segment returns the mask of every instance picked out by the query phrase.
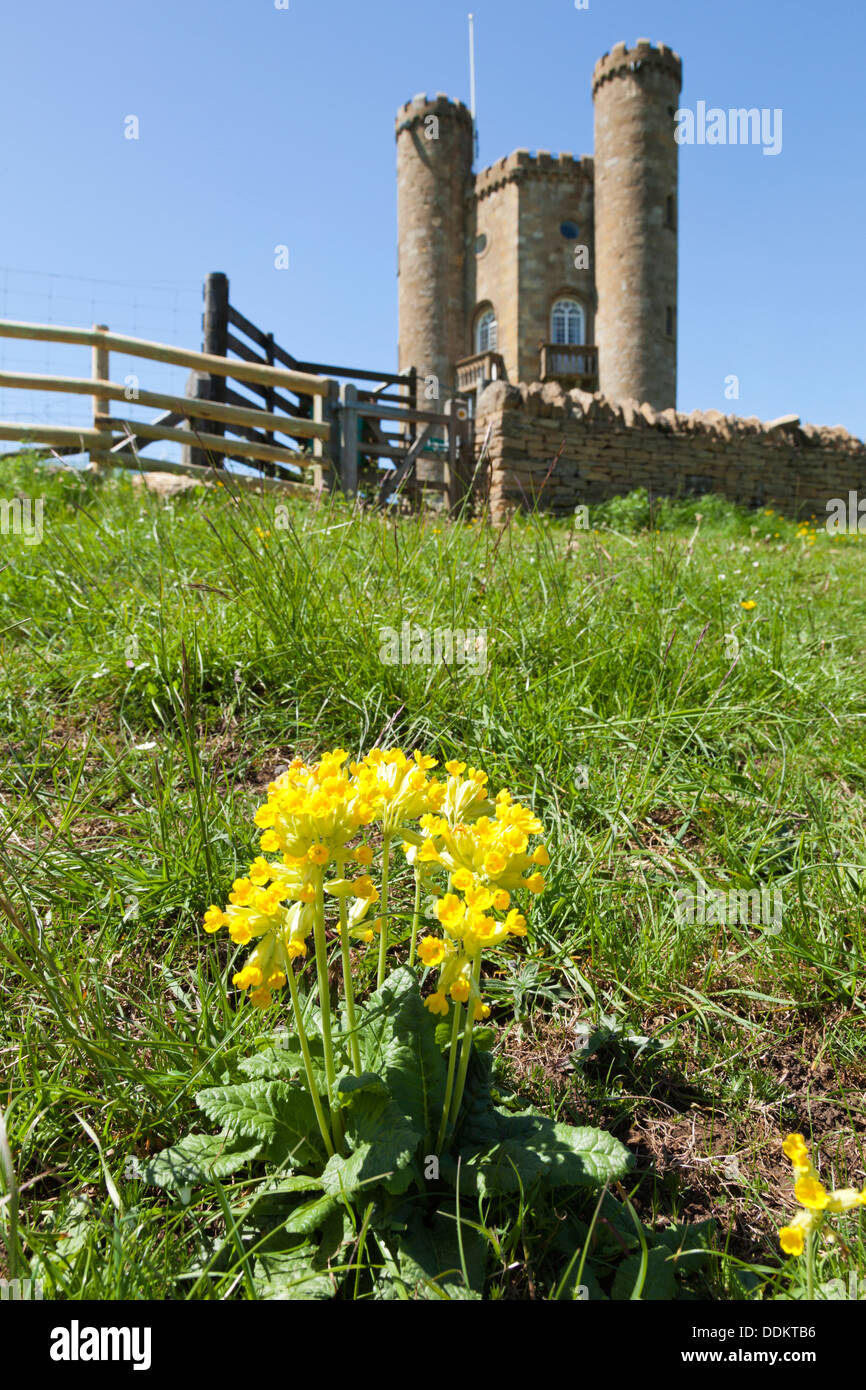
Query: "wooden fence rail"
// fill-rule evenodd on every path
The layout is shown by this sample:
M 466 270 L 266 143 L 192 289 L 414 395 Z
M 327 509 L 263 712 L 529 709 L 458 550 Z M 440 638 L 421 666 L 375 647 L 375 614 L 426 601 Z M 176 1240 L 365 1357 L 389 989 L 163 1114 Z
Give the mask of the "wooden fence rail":
M 332 422 L 325 418 L 324 401 L 335 396 L 336 385 L 321 375 L 260 363 L 233 363 L 222 357 L 113 333 L 103 324 L 90 329 L 0 320 L 0 337 L 91 346 L 93 375 L 89 378 L 18 372 L 0 372 L 0 387 L 88 395 L 94 400 L 92 429 L 0 421 L 0 439 L 26 440 L 90 453 L 92 462 L 128 465 L 138 446 L 154 440 L 186 444 L 195 439 L 204 463 L 204 453 L 266 464 L 267 472 L 292 480 L 293 472 L 313 466 L 320 470 L 329 463 L 325 447 L 331 444 Z M 276 388 L 301 394 L 312 403 L 311 419 L 302 415 L 283 415 L 248 404 L 242 396 L 231 401 L 202 399 L 134 388 L 110 381 L 110 352 L 192 368 L 206 378 L 232 376 L 276 394 Z M 110 414 L 112 400 L 162 409 L 164 413 L 149 423 Z M 296 449 L 271 442 L 278 433 L 313 441 L 314 457 L 300 455 Z M 225 436 L 225 428 L 251 437 L 239 439 Z M 211 420 L 217 423 L 212 432 L 200 427 Z M 189 428 L 177 428 L 185 420 L 190 422 Z
M 448 401 L 443 412 L 417 409 L 417 371 L 381 372 L 300 361 L 230 304 L 228 278 L 220 273 L 207 276 L 204 289 L 203 348 L 200 352 L 117 333 L 100 323 L 88 328 L 0 320 L 0 337 L 91 347 L 91 375 L 87 377 L 0 370 L 0 388 L 91 396 L 93 405 L 90 428 L 0 421 L 0 438 L 55 447 L 65 453 L 89 452 L 92 463 L 199 475 L 228 459 L 257 464 L 266 478 L 230 475 L 242 487 L 264 482 L 296 491 L 339 485 L 348 496 L 360 491 L 384 504 L 418 483 L 418 465 L 424 457 L 426 474 L 417 485 L 444 492 L 450 506 L 460 501 L 472 437 L 472 423 L 465 400 Z M 191 369 L 184 396 L 112 382 L 110 372 L 111 353 Z M 183 444 L 181 464 L 139 457 L 140 451 L 155 441 Z M 112 413 L 113 401 L 162 411 L 147 422 Z M 231 380 L 262 400 L 262 404 L 228 385 Z M 299 451 L 297 443 L 312 445 L 312 453 Z M 395 465 L 385 470 L 380 459 Z

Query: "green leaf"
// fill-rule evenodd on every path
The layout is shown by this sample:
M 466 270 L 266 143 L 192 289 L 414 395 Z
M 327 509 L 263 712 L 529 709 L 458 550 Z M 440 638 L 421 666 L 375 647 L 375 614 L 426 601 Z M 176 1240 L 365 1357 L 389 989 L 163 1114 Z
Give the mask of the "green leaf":
M 445 1093 L 446 1066 L 436 1039 L 436 1025 L 432 1014 L 423 1004 L 414 972 L 407 967 L 401 967 L 390 975 L 381 988 L 370 999 L 364 1014 L 361 1036 L 362 1055 L 366 1069 L 382 1077 L 396 1105 L 415 1130 L 429 1143 L 438 1130 Z
M 284 1081 L 257 1081 L 206 1089 L 197 1093 L 196 1102 L 209 1118 L 222 1126 L 231 1135 L 257 1139 L 267 1146 L 267 1158 L 274 1163 L 298 1167 L 324 1158 L 312 1101 L 306 1090 Z
M 573 1127 L 536 1114 L 514 1116 L 498 1114 L 499 1141 L 486 1149 L 462 1149 L 461 1189 L 483 1196 L 526 1190 L 539 1180 L 546 1188 L 566 1186 L 598 1188 L 623 1176 L 634 1161 L 628 1150 L 607 1132 L 593 1127 Z
M 655 1246 L 647 1251 L 647 1264 L 645 1280 L 639 1294 L 639 1301 L 669 1301 L 675 1299 L 677 1295 L 674 1258 L 665 1246 Z M 639 1282 L 642 1262 L 642 1251 L 624 1258 L 618 1269 L 611 1290 L 611 1299 L 615 1301 L 630 1301 L 636 1293 Z
M 287 1080 L 300 1079 L 305 1082 L 304 1062 L 299 1043 L 295 1037 L 288 1037 L 283 1045 L 267 1048 L 240 1062 L 240 1071 L 250 1079 L 274 1080 L 283 1079 Z M 314 1078 L 321 1094 L 326 1093 L 326 1083 L 322 1040 L 313 1036 L 309 1042 Z
M 683 1275 L 696 1272 L 704 1268 L 706 1264 L 711 1237 L 717 1228 L 717 1222 L 710 1218 L 698 1223 L 687 1223 L 652 1232 L 651 1238 L 655 1243 L 664 1245 L 674 1255 L 674 1266 L 677 1273 Z
M 496 1145 L 500 1137 L 500 1116 L 493 1103 L 490 1092 L 493 1066 L 493 1058 L 487 1053 L 472 1052 L 470 1058 L 458 1123 L 456 1142 L 461 1151 L 466 1150 L 470 1152 L 486 1150 Z
M 380 1182 L 389 1193 L 398 1194 L 406 1190 L 416 1173 L 414 1159 L 422 1134 L 407 1122 L 382 1079 L 370 1072 L 358 1077 L 346 1077 L 339 1083 L 338 1092 L 343 1109 L 346 1140 L 351 1152 L 346 1158 L 336 1155 L 329 1160 L 322 1175 L 325 1192 L 347 1196 Z
M 331 1277 L 316 1269 L 313 1262 L 318 1251 L 314 1245 L 305 1243 L 292 1250 L 260 1254 L 256 1259 L 253 1268 L 253 1280 L 258 1297 L 267 1301 L 321 1300 L 333 1298 L 335 1291 L 335 1284 Z
M 181 1189 L 209 1183 L 226 1177 L 251 1164 L 261 1153 L 263 1146 L 261 1142 L 248 1138 L 192 1133 L 139 1167 L 142 1181 L 167 1189 Z
M 404 1229 L 398 1233 L 392 1231 L 388 1241 L 389 1249 L 397 1254 L 400 1273 L 411 1298 L 428 1300 L 446 1297 L 453 1300 L 473 1300 L 481 1298 L 487 1270 L 488 1248 L 486 1240 L 474 1226 L 463 1220 L 460 1229 L 463 1251 L 462 1261 L 454 1204 L 445 1204 L 430 1214 L 416 1207 L 409 1216 Z M 468 1286 L 463 1272 L 464 1263 Z
M 310 1192 L 321 1192 L 322 1188 L 321 1178 L 297 1175 L 289 1177 L 278 1177 L 258 1187 L 249 1205 L 244 1211 L 244 1221 L 266 1226 L 275 1220 L 284 1221 L 290 1212 L 297 1209 L 297 1193 Z

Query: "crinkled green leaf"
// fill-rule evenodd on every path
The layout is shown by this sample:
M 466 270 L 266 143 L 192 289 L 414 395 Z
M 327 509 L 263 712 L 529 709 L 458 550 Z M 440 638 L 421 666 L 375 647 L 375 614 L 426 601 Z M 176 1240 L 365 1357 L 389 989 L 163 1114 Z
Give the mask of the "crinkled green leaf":
M 482 1151 L 493 1147 L 499 1142 L 500 1134 L 499 1123 L 500 1117 L 491 1099 L 491 1086 L 493 1059 L 488 1053 L 473 1052 L 470 1058 L 456 1134 L 456 1146 L 462 1151 Z
M 361 1042 L 364 1064 L 367 1070 L 381 1075 L 396 1105 L 412 1126 L 428 1139 L 437 1132 L 444 1100 L 446 1066 L 436 1040 L 436 1024 L 433 1016 L 423 1004 L 414 972 L 407 967 L 401 967 L 390 975 L 381 988 L 370 999 L 364 1014 Z
M 267 1048 L 240 1062 L 240 1069 L 249 1079 L 275 1080 L 282 1079 L 287 1080 L 300 1079 L 305 1082 L 305 1071 L 303 1058 L 297 1038 L 290 1036 L 280 1045 Z M 325 1092 L 326 1086 L 323 1052 L 323 1045 L 320 1038 L 312 1037 L 309 1042 L 314 1078 L 321 1094 Z
M 267 1158 L 277 1164 L 290 1164 L 296 1168 L 324 1157 L 312 1100 L 306 1090 L 288 1082 L 255 1080 L 239 1084 L 206 1089 L 197 1093 L 196 1102 L 209 1118 L 222 1126 L 231 1135 L 259 1139 L 267 1148 Z
M 167 1189 L 189 1188 L 224 1178 L 250 1165 L 261 1153 L 263 1146 L 261 1142 L 250 1138 L 192 1133 L 138 1167 L 143 1181 Z
M 311 1301 L 333 1298 L 335 1291 L 335 1282 L 331 1276 L 316 1268 L 313 1262 L 318 1251 L 313 1244 L 303 1244 L 292 1250 L 259 1254 L 253 1266 L 253 1279 L 258 1297 L 267 1301 Z
M 408 1123 L 381 1077 L 366 1073 L 359 1077 L 346 1077 L 339 1084 L 339 1097 L 342 1105 L 346 1142 L 351 1152 L 345 1157 L 335 1155 L 329 1160 L 322 1175 L 325 1192 L 348 1195 L 364 1188 L 370 1189 L 380 1183 L 389 1193 L 398 1194 L 404 1192 L 414 1177 L 414 1160 L 422 1135 Z
M 555 1122 L 544 1116 L 535 1114 L 514 1116 L 498 1114 L 498 1141 L 488 1148 L 461 1149 L 461 1190 L 485 1196 L 527 1189 L 539 1180 L 546 1187 L 575 1187 L 598 1188 L 623 1176 L 632 1164 L 632 1157 L 621 1143 L 605 1131 L 592 1127 L 576 1127 Z

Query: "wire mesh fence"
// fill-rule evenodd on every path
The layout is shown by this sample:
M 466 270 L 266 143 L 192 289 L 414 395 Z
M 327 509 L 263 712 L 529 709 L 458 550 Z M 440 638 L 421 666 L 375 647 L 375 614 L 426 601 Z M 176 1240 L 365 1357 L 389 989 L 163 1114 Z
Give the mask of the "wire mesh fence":
M 185 347 L 198 346 L 201 336 L 201 289 L 199 285 L 119 281 L 0 266 L 0 318 L 84 327 L 100 323 L 119 333 Z M 90 427 L 92 423 L 92 398 L 61 393 L 0 388 L 0 418 L 23 424 L 38 423 Z M 90 348 L 76 345 L 0 338 L 0 370 L 86 377 L 91 375 Z M 125 418 L 145 421 L 153 417 L 153 409 L 138 405 L 133 397 L 136 385 L 169 394 L 183 394 L 188 373 L 184 368 L 153 361 L 146 363 L 114 353 L 111 362 L 112 379 L 130 387 L 130 399 L 122 404 Z M 176 461 L 180 456 L 180 445 L 158 440 L 148 448 L 145 455 Z M 0 441 L 0 452 L 14 452 L 21 446 L 11 441 Z M 146 379 L 138 381 L 146 367 Z

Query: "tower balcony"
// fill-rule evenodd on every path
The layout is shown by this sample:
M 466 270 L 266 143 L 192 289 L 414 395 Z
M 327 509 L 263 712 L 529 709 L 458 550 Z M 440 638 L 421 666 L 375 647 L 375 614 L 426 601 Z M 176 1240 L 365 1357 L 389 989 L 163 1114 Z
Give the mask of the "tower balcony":
M 593 392 L 598 390 L 598 348 L 592 345 L 567 345 L 542 342 L 539 346 L 540 363 L 539 378 L 542 382 L 555 381 L 568 389 L 576 387 L 586 391 Z
M 457 381 L 457 390 L 459 394 L 479 393 L 488 383 L 498 380 L 507 380 L 507 373 L 502 355 L 496 352 L 484 351 L 462 359 L 456 363 Z

